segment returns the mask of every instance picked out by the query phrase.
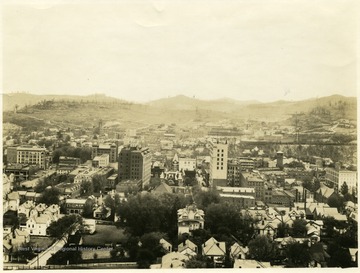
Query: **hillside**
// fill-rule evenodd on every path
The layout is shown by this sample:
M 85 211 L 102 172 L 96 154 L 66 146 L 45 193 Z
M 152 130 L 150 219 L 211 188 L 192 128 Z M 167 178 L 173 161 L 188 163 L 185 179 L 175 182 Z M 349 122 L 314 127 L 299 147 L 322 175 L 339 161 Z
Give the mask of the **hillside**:
M 42 101 L 54 100 L 57 101 L 64 101 L 87 102 L 125 102 L 125 101 L 104 95 L 105 94 L 95 94 L 86 96 L 72 95 L 73 96 L 67 95 L 38 95 L 27 93 L 18 92 L 20 93 L 10 93 L 6 94 L 6 93 L 2 95 L 3 105 L 3 111 L 13 111 L 16 105 L 21 108 L 28 106 L 34 105 Z
M 236 121 L 247 119 L 256 119 L 266 121 L 278 121 L 282 120 L 284 125 L 294 125 L 297 120 L 303 131 L 316 129 L 320 131 L 324 128 L 328 129 L 337 119 L 347 119 L 356 121 L 356 115 L 357 103 L 356 98 L 337 95 L 301 101 L 279 101 L 268 103 L 261 103 L 254 101 L 242 102 L 225 98 L 217 100 L 201 100 L 184 96 L 178 96 L 154 101 L 147 104 L 141 104 L 131 103 L 103 95 L 81 96 L 56 96 L 48 95 L 44 96 L 21 93 L 3 95 L 3 121 L 24 127 L 30 127 L 35 130 L 45 124 L 60 127 L 79 126 L 94 127 L 100 119 L 120 128 L 137 128 L 155 124 L 166 123 L 189 124 L 194 121 L 199 122 L 214 122 L 226 119 Z M 18 107 L 17 114 L 13 113 L 17 103 Z M 30 105 L 31 101 L 35 105 Z
M 171 97 L 152 101 L 147 104 L 150 106 L 163 109 L 170 109 L 168 108 L 179 110 L 202 110 L 215 111 L 229 113 L 238 111 L 242 107 L 249 104 L 260 103 L 254 100 L 252 101 L 239 101 L 232 99 L 228 98 L 224 98 L 213 100 L 203 100 L 192 98 L 182 95 L 177 96 Z

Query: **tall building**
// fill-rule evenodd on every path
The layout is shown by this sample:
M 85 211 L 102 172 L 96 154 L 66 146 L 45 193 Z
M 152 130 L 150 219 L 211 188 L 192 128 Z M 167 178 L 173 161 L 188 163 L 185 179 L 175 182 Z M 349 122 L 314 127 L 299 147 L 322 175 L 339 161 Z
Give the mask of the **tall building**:
M 227 178 L 228 166 L 227 168 L 228 160 L 228 146 L 227 142 L 223 143 L 222 143 L 218 141 L 214 142 L 210 142 L 210 170 L 209 175 L 210 183 L 213 187 L 220 186 L 226 186 L 227 184 Z
M 124 147 L 121 151 L 119 155 L 118 166 L 118 173 L 119 181 L 124 180 L 142 180 L 142 186 L 146 185 L 150 183 L 151 171 L 151 156 L 149 148 L 143 148 L 136 146 L 127 146 L 129 147 Z
M 241 172 L 246 171 L 250 171 L 254 169 L 255 168 L 255 164 L 254 160 L 246 158 L 238 158 L 236 159 L 230 159 L 228 160 L 228 164 L 227 175 L 228 185 L 233 186 L 240 186 L 241 184 Z
M 26 145 L 22 146 L 18 146 L 16 149 L 17 162 L 16 163 L 24 164 L 35 165 L 42 169 L 46 168 L 46 155 L 47 151 L 46 148 L 35 146 L 29 145 Z
M 326 171 L 325 178 L 327 185 L 335 189 L 340 191 L 341 187 L 345 181 L 347 185 L 350 193 L 357 188 L 357 173 L 358 172 L 341 169 L 338 167 L 334 168 L 326 168 L 325 171 Z
M 265 181 L 258 173 L 250 172 L 242 172 L 241 175 L 241 183 L 243 187 L 250 187 L 255 189 L 255 199 L 258 201 L 265 201 L 265 189 L 266 191 L 265 185 Z
M 115 163 L 117 162 L 118 148 L 116 144 L 115 143 L 111 144 L 97 144 L 97 143 L 92 145 L 92 154 L 91 156 L 93 160 L 96 156 L 100 156 L 104 154 L 108 154 L 109 156 L 109 162 L 111 163 Z

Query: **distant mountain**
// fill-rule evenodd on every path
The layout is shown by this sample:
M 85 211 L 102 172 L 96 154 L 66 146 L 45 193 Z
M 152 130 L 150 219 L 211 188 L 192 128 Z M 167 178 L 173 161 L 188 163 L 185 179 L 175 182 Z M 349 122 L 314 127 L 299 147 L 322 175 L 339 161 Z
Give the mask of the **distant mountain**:
M 209 120 L 217 118 L 245 119 L 257 119 L 273 121 L 289 119 L 295 113 L 313 114 L 322 113 L 328 114 L 331 119 L 336 119 L 343 118 L 356 120 L 357 106 L 357 101 L 356 97 L 347 97 L 339 95 L 335 95 L 298 101 L 287 101 L 281 100 L 268 103 L 263 103 L 256 101 L 239 101 L 228 98 L 224 98 L 213 100 L 202 100 L 181 95 L 152 101 L 145 104 L 135 103 L 131 103 L 101 94 L 96 94 L 88 96 L 48 95 L 36 95 L 25 93 L 3 94 L 3 111 L 13 111 L 16 104 L 21 110 L 25 105 L 29 106 L 50 100 L 59 101 L 80 102 L 86 104 L 86 102 L 94 102 L 100 107 L 101 102 L 108 105 L 102 109 L 109 108 L 103 115 L 113 115 L 116 108 L 115 104 L 128 104 L 133 106 L 124 108 L 129 109 L 139 109 L 140 112 L 147 109 L 143 116 L 137 117 L 145 122 L 149 117 L 147 112 L 158 113 L 167 113 L 176 116 L 189 117 L 190 119 L 194 117 Z M 134 112 L 129 115 L 129 120 L 134 116 Z M 98 114 L 103 110 L 97 108 Z M 156 114 L 151 118 L 156 120 Z M 114 104 L 114 107 L 110 107 L 109 104 Z
M 28 93 L 17 93 L 6 93 L 2 95 L 3 105 L 3 111 L 10 111 L 14 110 L 16 104 L 20 109 L 26 105 L 30 106 L 38 103 L 45 100 L 49 100 L 62 101 L 60 100 L 69 101 L 77 101 L 75 102 L 81 101 L 85 102 L 88 101 L 95 102 L 93 101 L 102 102 L 107 102 L 120 101 L 125 102 L 125 101 L 111 97 L 107 96 L 104 94 L 94 94 L 86 96 L 72 95 L 39 95 Z
M 267 103 L 263 103 L 256 101 L 239 101 L 227 98 L 225 98 L 214 100 L 200 100 L 182 95 L 166 98 L 153 101 L 148 103 L 150 106 L 164 109 L 183 110 L 201 110 L 214 111 L 226 113 L 230 113 L 237 117 L 272 119 L 285 119 L 296 113 L 305 113 L 319 107 L 325 107 L 331 112 L 335 112 L 339 104 L 344 103 L 347 105 L 346 109 L 342 111 L 345 115 L 344 118 L 351 118 L 356 119 L 356 106 L 357 102 L 356 97 L 347 97 L 339 95 L 334 95 L 326 97 L 316 98 L 299 101 L 289 101 L 281 100 Z
M 204 110 L 222 112 L 233 112 L 239 110 L 239 107 L 255 103 L 260 103 L 257 101 L 240 101 L 228 98 L 224 98 L 213 100 L 203 100 L 192 98 L 182 95 L 171 97 L 152 101 L 148 103 L 149 106 L 165 109 L 169 108 L 179 110 Z

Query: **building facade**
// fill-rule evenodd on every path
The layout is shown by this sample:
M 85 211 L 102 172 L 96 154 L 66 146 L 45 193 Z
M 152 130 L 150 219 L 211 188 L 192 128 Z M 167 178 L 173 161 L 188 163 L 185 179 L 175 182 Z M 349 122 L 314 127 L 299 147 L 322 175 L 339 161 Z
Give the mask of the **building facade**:
M 151 172 L 151 156 L 149 148 L 143 148 L 136 146 L 127 146 L 129 147 L 124 147 L 121 151 L 119 155 L 118 166 L 118 173 L 119 181 L 124 180 L 141 180 L 143 186 L 150 184 Z
M 345 181 L 349 189 L 349 193 L 350 193 L 357 188 L 357 172 L 353 171 L 346 170 L 342 170 L 338 168 L 326 168 L 325 180 L 328 185 L 336 190 L 339 190 Z
M 24 164 L 35 165 L 42 169 L 46 168 L 46 156 L 47 152 L 46 148 L 39 147 L 30 145 L 22 145 L 24 146 L 20 146 L 16 147 L 16 159 L 17 157 L 16 163 Z
M 189 205 L 182 209 L 179 209 L 177 213 L 178 219 L 178 235 L 186 233 L 190 234 L 193 230 L 202 229 L 204 228 L 204 221 L 205 223 L 204 217 L 205 215 L 203 210 L 197 208 L 195 204 L 191 204 L 193 205 Z
M 91 158 L 93 159 L 98 156 L 100 156 L 104 154 L 108 154 L 110 163 L 116 163 L 118 158 L 118 147 L 117 145 L 113 143 L 114 144 L 93 144 L 92 147 L 92 153 Z
M 184 170 L 194 171 L 196 168 L 196 159 L 190 158 L 184 158 L 180 157 L 179 160 L 179 168 L 180 172 L 181 170 L 186 171 Z
M 210 142 L 209 149 L 210 147 L 210 171 L 209 173 L 210 185 L 214 186 L 226 186 L 227 182 L 227 178 L 228 166 L 227 168 L 228 160 L 228 146 L 227 142 L 223 143 L 217 141 L 215 142 Z

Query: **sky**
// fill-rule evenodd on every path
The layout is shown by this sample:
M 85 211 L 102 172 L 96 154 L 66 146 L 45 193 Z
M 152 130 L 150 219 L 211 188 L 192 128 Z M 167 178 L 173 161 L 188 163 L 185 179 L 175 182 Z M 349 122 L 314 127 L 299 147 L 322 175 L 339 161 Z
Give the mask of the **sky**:
M 356 97 L 357 81 L 357 45 L 359 37 L 357 27 L 357 1 L 335 0 L 303 1 L 273 0 L 142 1 L 40 0 L 14 1 L 4 0 L 2 4 L 2 92 L 27 92 L 37 94 L 58 94 L 87 95 L 98 93 L 137 102 L 144 102 L 180 94 L 201 99 L 233 98 L 239 100 L 256 100 L 265 102 L 279 100 L 299 100 L 336 94 Z

